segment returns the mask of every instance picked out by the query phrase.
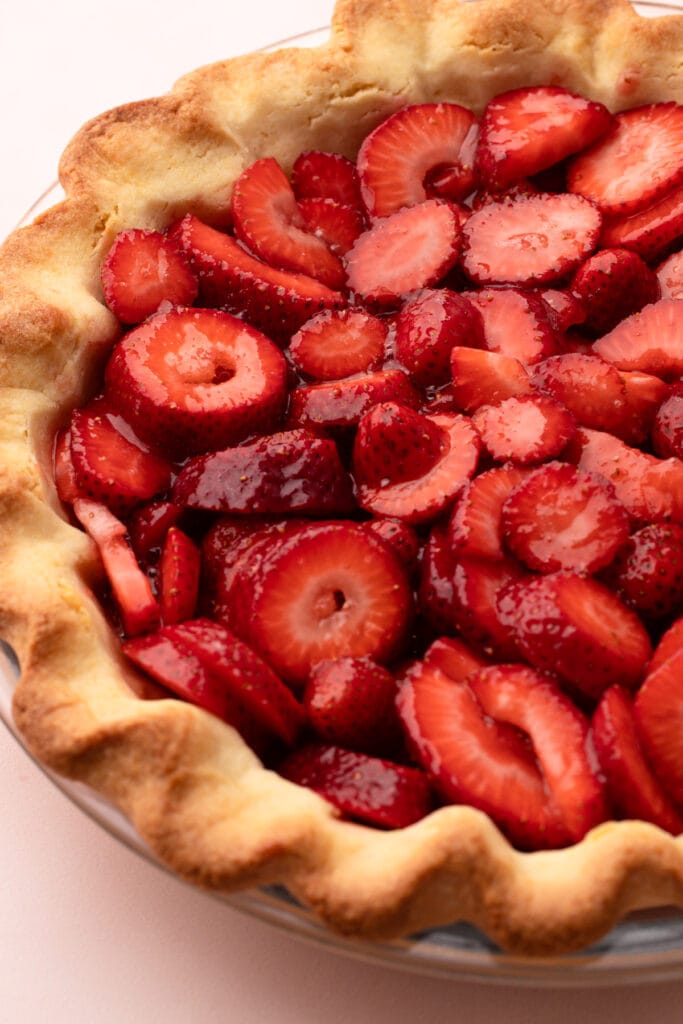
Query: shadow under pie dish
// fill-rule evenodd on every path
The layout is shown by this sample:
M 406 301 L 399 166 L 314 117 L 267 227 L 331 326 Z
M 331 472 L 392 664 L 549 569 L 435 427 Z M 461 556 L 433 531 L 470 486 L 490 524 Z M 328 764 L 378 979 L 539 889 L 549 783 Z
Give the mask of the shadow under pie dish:
M 365 135 L 406 104 L 459 103 L 481 116 L 487 101 L 507 90 L 541 84 L 566 87 L 615 111 L 679 99 L 674 54 L 679 51 L 679 21 L 640 22 L 626 5 L 576 6 L 551 14 L 486 3 L 476 8 L 437 4 L 426 26 L 407 3 L 386 11 L 342 4 L 328 45 L 319 51 L 258 55 L 200 71 L 183 80 L 169 97 L 122 109 L 87 125 L 65 153 L 61 173 L 68 200 L 7 242 L 2 252 L 3 565 L 10 602 L 2 601 L 2 632 L 18 653 L 23 672 L 14 703 L 19 730 L 43 764 L 92 786 L 121 807 L 156 854 L 181 875 L 220 891 L 281 882 L 339 932 L 383 938 L 462 918 L 477 924 L 505 948 L 538 955 L 576 948 L 593 940 L 629 909 L 680 903 L 680 846 L 661 829 L 634 821 L 599 824 L 583 841 L 559 850 L 530 853 L 515 850 L 483 812 L 460 806 L 444 806 L 408 828 L 385 832 L 343 820 L 323 799 L 267 770 L 231 727 L 184 702 L 165 699 L 141 700 L 152 688 L 120 652 L 120 624 L 93 599 L 90 589 L 102 593 L 102 569 L 97 550 L 72 521 L 54 491 L 53 444 L 78 407 L 88 409 L 101 387 L 103 367 L 124 329 L 102 301 L 101 268 L 118 233 L 130 229 L 166 230 L 189 216 L 218 229 L 227 229 L 233 182 L 258 160 L 275 157 L 289 173 L 299 153 L 314 149 L 354 157 Z M 438 519 L 449 523 L 456 496 L 447 505 L 407 522 L 424 542 Z M 426 649 L 389 650 L 378 655 L 398 676 L 406 674 L 404 659 Z M 267 429 L 310 430 L 311 424 L 289 423 L 281 412 Z M 448 282 L 457 294 L 490 286 L 470 279 Z M 339 517 L 347 510 L 337 509 L 300 513 L 316 521 Z M 200 514 L 187 529 L 198 543 L 208 527 Z M 587 720 L 601 693 L 578 698 Z M 348 438 L 334 438 L 348 467 Z M 493 461 L 479 464 L 480 476 L 506 464 Z M 290 684 L 300 698 L 303 683 L 297 668 Z M 444 404 L 429 414 L 434 419 L 454 415 Z M 390 322 L 392 302 L 372 314 Z M 182 451 L 173 466 L 204 455 Z M 452 217 L 449 199 L 429 200 Z M 275 650 L 267 658 L 287 677 Z M 424 387 L 414 367 L 409 388 Z M 253 443 L 248 434 L 236 442 L 240 451 Z M 286 538 L 277 549 L 276 561 L 289 551 Z M 52 259 L 56 246 L 62 258 L 57 272 Z M 49 382 L 41 393 L 33 389 L 36 379 Z M 123 165 L 115 153 L 136 154 Z M 525 563 L 540 581 L 545 573 Z M 379 551 L 382 540 L 362 544 Z M 317 453 L 327 440 L 315 435 Z

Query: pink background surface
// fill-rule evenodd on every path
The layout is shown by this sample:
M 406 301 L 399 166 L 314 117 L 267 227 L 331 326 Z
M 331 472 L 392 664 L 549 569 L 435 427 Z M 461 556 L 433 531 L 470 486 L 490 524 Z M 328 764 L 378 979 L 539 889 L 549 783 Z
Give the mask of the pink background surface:
M 352 960 L 292 938 L 180 884 L 123 847 L 71 805 L 0 726 L 0 1022 L 19 1024 L 48 1020 L 54 1024 L 95 1019 L 101 1024 L 118 1024 L 122 1021 L 207 1022 L 327 1024 L 465 1021 L 469 1023 L 600 1020 L 604 1024 L 627 1024 L 649 1018 L 668 1024 L 680 1020 L 683 982 L 591 991 L 543 991 L 429 979 Z M 115 104 L 162 92 L 181 74 L 199 64 L 246 51 L 329 22 L 331 0 L 296 0 L 294 6 L 268 0 L 194 0 L 168 0 L 162 5 L 141 0 L 70 0 L 50 6 L 39 0 L 3 4 L 0 26 L 0 125 L 2 129 L 3 187 L 0 196 L 0 236 L 4 236 L 55 176 L 58 155 L 71 134 L 88 118 Z

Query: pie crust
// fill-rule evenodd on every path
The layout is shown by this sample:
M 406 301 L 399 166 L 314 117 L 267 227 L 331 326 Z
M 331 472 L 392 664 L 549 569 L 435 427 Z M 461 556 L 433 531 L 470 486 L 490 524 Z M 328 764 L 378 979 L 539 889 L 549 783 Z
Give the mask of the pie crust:
M 569 850 L 525 854 L 514 851 L 484 814 L 468 807 L 446 806 L 408 829 L 386 833 L 340 820 L 327 801 L 265 769 L 229 725 L 177 699 L 140 701 L 145 683 L 120 652 L 118 641 L 91 590 L 103 573 L 92 541 L 68 523 L 51 479 L 53 433 L 92 393 L 120 326 L 103 304 L 98 269 L 116 233 L 126 227 L 163 228 L 187 210 L 217 225 L 223 221 L 233 181 L 242 169 L 258 157 L 275 156 L 287 170 L 300 151 L 313 148 L 355 154 L 360 141 L 378 122 L 407 102 L 450 100 L 480 110 L 499 91 L 529 84 L 559 84 L 601 101 L 614 111 L 666 98 L 683 103 L 683 17 L 640 19 L 625 0 L 431 0 L 338 0 L 330 41 L 320 48 L 252 54 L 197 70 L 180 80 L 169 95 L 117 108 L 84 125 L 62 156 L 59 176 L 68 198 L 8 239 L 0 251 L 0 628 L 18 655 L 22 670 L 14 701 L 15 722 L 32 752 L 49 768 L 94 787 L 124 812 L 157 856 L 181 876 L 209 889 L 227 891 L 281 882 L 335 930 L 355 937 L 388 938 L 459 920 L 470 921 L 515 954 L 548 955 L 579 948 L 602 936 L 624 913 L 640 908 L 683 904 L 683 842 L 640 822 L 608 822 Z

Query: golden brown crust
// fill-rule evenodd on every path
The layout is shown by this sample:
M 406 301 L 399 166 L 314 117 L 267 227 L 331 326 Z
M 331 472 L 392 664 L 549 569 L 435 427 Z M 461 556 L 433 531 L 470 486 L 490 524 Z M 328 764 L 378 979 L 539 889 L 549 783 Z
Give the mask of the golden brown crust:
M 90 588 L 102 573 L 92 543 L 64 520 L 49 474 L 53 430 L 90 391 L 119 327 L 101 302 L 98 266 L 115 233 L 126 226 L 163 227 L 187 209 L 222 225 L 232 183 L 244 165 L 263 155 L 275 155 L 287 168 L 302 149 L 319 148 L 355 154 L 360 140 L 377 122 L 407 101 L 453 100 L 480 111 L 491 96 L 505 88 L 542 82 L 562 84 L 602 101 L 615 110 L 659 99 L 683 100 L 683 18 L 640 20 L 624 0 L 487 0 L 479 4 L 434 0 L 426 17 L 424 0 L 339 0 L 330 42 L 319 49 L 253 55 L 213 65 L 185 76 L 168 96 L 118 108 L 87 124 L 66 149 L 59 172 L 68 199 L 8 240 L 0 251 L 0 630 L 16 649 L 23 671 L 14 702 L 17 725 L 39 760 L 65 775 L 85 781 L 122 808 L 161 860 L 199 885 L 227 891 L 272 882 L 284 883 L 334 928 L 354 936 L 389 937 L 464 918 L 478 925 L 504 947 L 517 953 L 552 954 L 586 945 L 632 909 L 683 903 L 683 843 L 642 822 L 608 823 L 570 850 L 531 854 L 516 853 L 482 813 L 463 807 L 445 807 L 409 829 L 387 834 L 340 821 L 326 801 L 264 770 L 232 729 L 197 709 L 173 700 L 139 700 L 143 683 L 127 664 Z

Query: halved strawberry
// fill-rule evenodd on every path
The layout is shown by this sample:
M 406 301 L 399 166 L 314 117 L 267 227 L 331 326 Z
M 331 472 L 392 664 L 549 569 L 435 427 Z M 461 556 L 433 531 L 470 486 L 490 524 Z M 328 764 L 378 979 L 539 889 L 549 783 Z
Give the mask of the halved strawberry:
M 334 289 L 342 287 L 344 283 L 344 271 L 340 261 L 320 238 L 307 231 L 292 188 L 283 170 L 274 158 L 266 157 L 256 161 L 244 170 L 235 182 L 232 195 L 232 212 L 236 237 L 254 253 L 268 264 L 278 269 L 306 274 Z
M 683 375 L 683 303 L 673 299 L 661 299 L 622 321 L 610 332 L 595 343 L 594 350 L 607 361 L 623 370 L 636 370 L 656 375 L 667 380 L 677 379 Z
M 417 596 L 419 610 L 426 621 L 436 634 L 452 634 L 456 631 L 454 615 L 454 582 L 455 560 L 447 530 L 440 522 L 433 527 L 423 550 Z
M 578 193 L 599 205 L 607 213 L 623 213 L 643 209 L 676 186 L 683 178 L 683 107 L 671 102 L 638 107 L 618 114 L 614 128 L 602 139 L 571 161 L 566 175 L 570 192 Z
M 195 613 L 199 591 L 201 561 L 199 549 L 187 534 L 174 525 L 168 530 L 161 554 L 159 565 L 159 601 L 161 612 L 161 619 L 164 625 L 179 623 L 193 617 Z
M 426 666 L 438 669 L 455 682 L 463 682 L 478 670 L 487 666 L 489 662 L 459 639 L 448 637 L 441 637 L 431 643 L 425 652 L 423 661 Z
M 451 603 L 452 621 L 464 638 L 487 655 L 501 661 L 519 661 L 519 649 L 508 625 L 501 617 L 498 606 L 498 594 L 510 584 L 524 578 L 526 574 L 519 563 L 510 558 L 495 561 L 467 556 L 456 556 L 452 574 L 453 595 Z
M 198 282 L 183 256 L 177 250 L 173 242 L 160 232 L 140 229 L 127 229 L 117 235 L 104 260 L 101 272 L 102 284 L 106 303 L 122 324 L 138 324 L 157 312 L 162 303 L 189 307 L 198 294 Z
M 374 517 L 362 525 L 373 533 L 391 548 L 404 566 L 411 579 L 418 571 L 421 548 L 421 541 L 413 527 L 402 521 L 392 517 Z
M 452 384 L 449 392 L 456 408 L 471 414 L 484 405 L 495 405 L 509 398 L 533 394 L 534 390 L 528 372 L 523 364 L 518 359 L 501 353 L 463 347 L 454 347 L 450 354 Z
M 360 208 L 362 204 L 358 174 L 353 162 L 341 154 L 315 150 L 308 150 L 301 153 L 296 159 L 292 168 L 291 181 L 296 198 L 300 201 L 312 198 L 328 198 L 340 204 Z
M 501 93 L 489 102 L 482 117 L 479 143 L 476 158 L 478 173 L 485 185 L 495 191 L 500 191 L 519 179 L 537 173 L 582 150 L 606 133 L 613 125 L 614 119 L 605 106 L 556 86 L 535 86 Z
M 174 502 L 186 507 L 248 515 L 279 515 L 293 512 L 314 515 L 345 515 L 354 509 L 351 481 L 342 465 L 334 441 L 318 437 L 305 429 L 278 432 L 244 445 L 195 457 L 187 462 L 175 481 L 172 494 Z
M 279 773 L 292 782 L 312 789 L 339 809 L 344 815 L 380 828 L 394 829 L 408 827 L 427 815 L 434 807 L 434 797 L 429 781 L 422 771 L 333 745 L 309 744 L 295 751 L 278 766 Z
M 613 366 L 594 356 L 577 353 L 568 353 L 551 357 L 536 365 L 531 380 L 535 387 L 556 399 L 567 407 L 580 425 L 611 432 L 621 436 L 628 431 L 630 420 L 627 412 L 626 391 L 623 378 Z
M 124 630 L 127 636 L 132 637 L 151 631 L 159 625 L 160 610 L 149 580 L 140 568 L 127 538 L 125 525 L 119 520 L 102 504 L 80 496 L 73 503 L 74 513 L 85 530 L 96 544 L 117 605 L 121 615 Z
M 307 321 L 292 338 L 288 350 L 293 363 L 304 374 L 317 380 L 337 380 L 354 374 L 376 370 L 383 362 L 388 329 L 383 321 L 360 309 L 326 310 Z
M 394 402 L 417 409 L 421 402 L 420 395 L 410 382 L 408 375 L 401 369 L 387 369 L 332 382 L 298 387 L 291 391 L 287 421 L 289 427 L 330 428 L 344 428 L 355 427 L 363 415 L 379 403 Z
M 659 782 L 668 795 L 679 807 L 683 806 L 683 761 L 681 743 L 683 732 L 683 652 L 678 651 L 654 671 L 650 671 L 635 698 L 634 710 L 639 734 L 647 756 Z
M 425 181 L 431 173 L 453 167 L 462 174 L 462 191 L 456 198 L 465 198 L 472 190 L 471 172 L 467 169 L 471 159 L 472 141 L 476 136 L 477 127 L 474 115 L 464 107 L 451 103 L 413 105 L 404 107 L 385 120 L 364 139 L 358 154 L 357 163 L 363 199 L 371 217 L 385 218 L 400 209 L 423 203 L 428 196 Z
M 472 421 L 487 451 L 495 461 L 510 461 L 524 465 L 544 461 L 560 454 L 576 430 L 576 422 L 567 408 L 556 400 L 543 395 L 521 396 L 504 400 L 496 405 L 482 406 L 473 414 Z
M 488 717 L 468 684 L 456 682 L 437 668 L 423 663 L 416 663 L 399 683 L 398 707 L 411 748 L 439 790 L 450 803 L 466 804 L 485 812 L 506 834 L 514 844 L 523 849 L 538 849 L 568 845 L 571 840 L 557 808 L 549 796 L 533 755 L 520 739 L 511 736 L 510 731 Z
M 579 470 L 565 463 L 551 462 L 528 474 L 509 495 L 502 508 L 502 532 L 511 551 L 530 568 L 545 573 L 556 572 L 563 569 L 592 574 L 610 564 L 629 537 L 630 521 L 626 509 L 618 500 L 611 485 L 602 477 Z
M 683 390 L 674 390 L 659 406 L 652 425 L 652 443 L 655 453 L 662 458 L 674 457 L 683 458 Z
M 481 349 L 484 345 L 484 335 L 482 318 L 478 310 L 463 296 L 447 289 L 423 289 L 403 305 L 396 320 L 395 353 L 398 360 L 408 371 L 413 381 L 422 386 L 439 385 L 446 382 L 450 375 L 450 355 L 454 346 L 473 346 Z
M 624 318 L 638 312 L 645 306 L 660 299 L 660 288 L 656 275 L 638 254 L 627 249 L 604 248 L 588 258 L 575 273 L 571 283 L 571 291 L 581 303 L 586 313 L 584 324 L 590 330 L 600 336 L 611 330 Z
M 592 738 L 601 769 L 604 774 L 610 798 L 621 817 L 650 822 L 676 836 L 683 831 L 683 819 L 662 788 L 645 758 L 638 735 L 631 697 L 621 686 L 614 685 L 605 692 L 592 718 Z
M 348 288 L 359 298 L 375 306 L 384 307 L 396 306 L 409 294 L 419 289 L 431 287 L 441 280 L 455 263 L 460 253 L 461 237 L 458 219 L 448 203 L 440 200 L 428 200 L 418 205 L 404 208 L 378 221 L 358 238 L 345 257 Z
M 637 212 L 609 218 L 603 224 L 601 244 L 610 247 L 621 247 L 635 251 L 648 261 L 660 259 L 679 243 L 683 234 L 683 186 L 680 185 L 672 191 L 665 194 L 656 202 Z
M 143 439 L 157 445 L 160 451 L 184 455 L 206 451 L 235 443 L 257 430 L 268 431 L 275 427 L 286 403 L 286 361 L 277 346 L 262 334 L 230 314 L 213 310 L 177 309 L 152 318 L 126 335 L 115 347 L 105 370 L 105 388 L 108 399 Z
M 405 570 L 389 547 L 360 525 L 348 522 L 312 523 L 292 531 L 278 543 L 270 545 L 266 554 L 234 579 L 230 594 L 232 627 L 266 659 L 289 683 L 303 686 L 313 665 L 324 658 L 368 656 L 383 664 L 396 656 L 404 645 L 412 611 L 412 595 Z
M 361 507 L 376 514 L 395 517 L 412 524 L 433 520 L 452 503 L 456 495 L 475 471 L 479 453 L 479 444 L 476 432 L 465 417 L 458 415 L 425 416 L 397 403 L 384 403 L 375 407 L 360 419 L 353 452 L 353 473 L 356 483 L 358 501 Z
M 454 507 L 449 523 L 449 536 L 453 551 L 459 557 L 463 555 L 500 561 L 506 558 L 503 543 L 502 510 L 506 501 L 514 490 L 529 476 L 530 470 L 511 465 L 489 470 L 477 476 L 465 486 Z
M 362 211 L 355 207 L 340 204 L 331 199 L 321 198 L 302 199 L 298 204 L 303 225 L 306 231 L 320 239 L 337 258 L 342 257 L 351 249 L 357 238 L 365 231 L 366 221 Z
M 240 315 L 269 336 L 286 343 L 294 332 L 314 314 L 324 309 L 343 308 L 346 303 L 341 293 L 331 289 L 310 276 L 282 271 L 271 267 L 248 253 L 234 238 L 205 224 L 192 214 L 188 214 L 169 231 L 169 238 L 184 253 L 200 284 L 200 297 L 205 305 L 222 307 Z
M 683 298 L 683 249 L 666 258 L 663 262 L 657 269 L 656 273 L 660 284 L 662 298 L 680 299 Z
M 72 504 L 75 499 L 82 496 L 77 479 L 73 463 L 71 451 L 71 434 L 67 428 L 58 432 L 55 438 L 53 457 L 53 468 L 55 485 L 59 499 L 66 504 Z
M 602 219 L 596 206 L 579 196 L 546 193 L 490 204 L 473 213 L 463 227 L 463 247 L 462 266 L 468 276 L 478 284 L 508 284 L 529 285 L 559 280 L 573 271 L 597 246 Z
M 578 690 L 592 698 L 599 698 L 607 687 L 617 682 L 633 690 L 642 681 L 651 652 L 649 636 L 637 615 L 610 590 L 596 581 L 573 572 L 559 572 L 513 583 L 501 590 L 498 597 L 498 610 L 501 621 L 510 632 L 527 661 L 540 670 L 554 673 L 573 684 Z
M 678 612 L 683 602 L 683 527 L 672 523 L 654 523 L 644 527 L 632 534 L 619 552 L 615 560 L 602 577 L 627 604 L 646 619 L 661 618 Z
M 466 291 L 465 296 L 482 314 L 484 326 L 484 347 L 490 351 L 514 358 L 525 364 L 533 364 L 556 353 L 558 349 L 558 336 L 551 323 L 549 308 L 539 294 L 515 288 L 485 288 L 477 292 Z
M 168 530 L 179 522 L 184 512 L 182 507 L 165 500 L 156 500 L 138 507 L 131 513 L 127 520 L 127 525 L 131 544 L 137 557 L 144 562 L 150 562 L 161 550 Z

